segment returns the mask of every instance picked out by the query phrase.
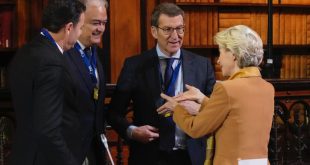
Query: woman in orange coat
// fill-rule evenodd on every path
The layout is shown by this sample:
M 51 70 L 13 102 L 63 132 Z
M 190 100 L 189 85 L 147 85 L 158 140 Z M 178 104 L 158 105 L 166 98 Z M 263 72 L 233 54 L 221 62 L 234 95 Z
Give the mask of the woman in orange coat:
M 160 115 L 169 112 L 174 112 L 173 119 L 177 125 L 189 135 L 195 138 L 204 136 L 211 133 L 215 133 L 216 146 L 215 150 L 214 165 L 235 165 L 245 163 L 255 163 L 263 165 L 268 164 L 268 145 L 270 132 L 274 110 L 274 90 L 273 86 L 262 78 L 258 66 L 261 62 L 263 58 L 263 44 L 261 39 L 258 34 L 248 27 L 243 25 L 237 25 L 216 34 L 215 40 L 219 47 L 220 54 L 218 63 L 221 67 L 223 76 L 229 76 L 228 80 L 216 83 L 213 92 L 209 98 L 203 95 L 197 88 L 187 85 L 188 91 L 174 98 L 162 94 L 162 97 L 168 101 L 157 110 Z

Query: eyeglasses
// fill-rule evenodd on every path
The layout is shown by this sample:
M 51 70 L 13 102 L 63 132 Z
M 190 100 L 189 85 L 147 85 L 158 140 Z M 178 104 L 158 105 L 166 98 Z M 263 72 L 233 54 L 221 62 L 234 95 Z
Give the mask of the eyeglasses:
M 185 26 L 180 26 L 175 28 L 169 27 L 164 27 L 162 28 L 157 26 L 156 28 L 158 28 L 162 30 L 165 35 L 171 35 L 174 31 L 175 29 L 177 33 L 177 34 L 182 35 L 180 34 L 184 34 L 185 28 Z

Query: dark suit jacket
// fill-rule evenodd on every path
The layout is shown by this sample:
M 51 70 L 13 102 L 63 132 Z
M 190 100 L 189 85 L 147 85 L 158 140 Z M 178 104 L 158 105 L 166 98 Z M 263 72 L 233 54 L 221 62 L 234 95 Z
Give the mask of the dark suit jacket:
M 138 126 L 149 125 L 159 128 L 159 116 L 156 111 L 156 103 L 160 96 L 161 91 L 160 84 L 159 62 L 157 53 L 155 48 L 148 51 L 140 55 L 131 57 L 126 59 L 117 84 L 116 91 L 111 101 L 111 108 L 109 111 L 109 119 L 112 126 L 123 138 L 127 139 L 126 130 L 130 124 L 124 117 L 127 111 L 127 107 L 132 99 L 134 116 L 132 124 Z M 211 93 L 213 86 L 215 82 L 213 69 L 210 62 L 207 58 L 202 57 L 182 49 L 181 52 L 183 55 L 183 83 L 195 86 L 208 95 Z M 155 140 L 149 143 L 144 144 L 134 141 L 130 141 L 130 149 L 129 164 L 136 165 L 151 165 L 157 162 L 156 161 L 159 153 L 159 140 Z M 205 139 L 193 139 L 189 138 L 188 143 L 188 149 L 193 165 L 202 165 L 205 159 Z
M 98 59 L 97 53 L 95 54 L 97 61 L 97 69 L 99 77 L 99 98 L 97 102 L 93 98 L 93 90 L 95 86 L 92 81 L 88 70 L 84 64 L 80 54 L 75 48 L 73 48 L 65 52 L 66 63 L 65 64 L 66 68 L 65 77 L 65 102 L 64 107 L 65 117 L 73 124 L 69 125 L 65 125 L 65 130 L 68 130 L 63 134 L 67 137 L 74 137 L 76 138 L 71 138 L 69 144 L 75 154 L 81 158 L 80 162 L 84 160 L 89 149 L 90 151 L 91 143 L 95 143 L 96 148 L 91 149 L 95 149 L 95 153 L 102 153 L 104 150 L 104 146 L 101 144 L 99 135 L 104 132 L 104 111 L 103 107 L 104 103 L 105 85 L 103 70 L 101 63 Z M 99 157 L 104 158 L 103 153 Z
M 65 125 L 71 125 L 75 128 L 72 122 L 64 118 L 63 107 L 63 95 L 64 85 L 63 80 L 64 66 L 63 67 L 64 57 L 54 44 L 41 35 L 38 35 L 33 41 L 27 44 L 18 51 L 11 64 L 9 70 L 9 78 L 17 124 L 15 138 L 13 146 L 11 165 L 77 165 L 77 159 L 73 154 L 69 144 L 68 138 L 65 138 L 63 134 Z M 70 140 L 79 137 L 73 135 Z

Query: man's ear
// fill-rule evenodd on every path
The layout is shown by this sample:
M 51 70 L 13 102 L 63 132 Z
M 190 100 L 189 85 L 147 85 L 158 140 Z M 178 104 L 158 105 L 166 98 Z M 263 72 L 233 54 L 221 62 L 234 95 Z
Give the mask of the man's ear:
M 72 31 L 73 27 L 73 24 L 74 23 L 70 22 L 66 24 L 65 27 L 65 33 L 68 34 Z
M 151 29 L 152 36 L 156 39 L 158 38 L 158 33 L 156 27 L 152 26 Z

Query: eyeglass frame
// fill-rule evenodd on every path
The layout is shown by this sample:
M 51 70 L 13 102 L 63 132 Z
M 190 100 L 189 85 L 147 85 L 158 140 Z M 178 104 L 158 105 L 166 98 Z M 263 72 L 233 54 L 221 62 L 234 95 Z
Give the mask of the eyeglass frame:
M 182 35 L 185 33 L 185 25 L 182 25 L 175 28 L 171 27 L 162 27 L 164 28 L 157 26 L 152 26 L 162 30 L 165 35 L 171 35 L 175 30 L 177 34 Z M 182 33 L 179 32 L 179 30 L 182 30 L 183 29 Z

